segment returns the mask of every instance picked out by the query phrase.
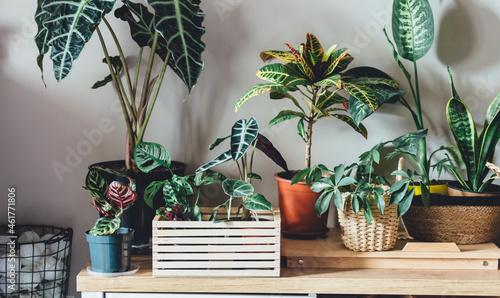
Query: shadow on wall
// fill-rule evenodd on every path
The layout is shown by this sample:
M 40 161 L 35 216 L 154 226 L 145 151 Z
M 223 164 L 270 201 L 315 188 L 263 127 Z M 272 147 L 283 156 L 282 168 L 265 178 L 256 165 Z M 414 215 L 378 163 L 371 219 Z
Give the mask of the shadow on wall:
M 444 64 L 448 64 L 459 67 L 466 67 L 470 70 L 479 70 L 491 66 L 500 60 L 500 53 L 497 49 L 497 46 L 500 42 L 500 36 L 497 31 L 500 26 L 500 20 L 490 8 L 481 4 L 476 1 L 456 0 L 453 6 L 444 13 L 438 28 L 437 45 L 438 57 Z

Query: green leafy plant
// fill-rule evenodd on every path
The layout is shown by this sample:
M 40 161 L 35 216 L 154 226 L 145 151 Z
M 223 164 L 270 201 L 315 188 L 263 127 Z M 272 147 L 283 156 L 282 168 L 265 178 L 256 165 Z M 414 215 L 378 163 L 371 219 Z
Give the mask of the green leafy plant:
M 322 178 L 312 184 L 311 188 L 314 192 L 321 193 L 315 205 L 315 212 L 319 217 L 328 210 L 332 198 L 336 207 L 340 210 L 344 210 L 347 200 L 352 200 L 352 209 L 356 213 L 364 209 L 364 215 L 368 223 L 371 224 L 373 217 L 371 206 L 371 200 L 374 200 L 378 209 L 383 215 L 386 205 L 383 195 L 387 193 L 390 185 L 385 177 L 375 174 L 373 165 L 380 163 L 380 149 L 383 145 L 379 144 L 370 150 L 360 155 L 359 159 L 359 163 L 354 163 L 346 167 L 342 164 L 335 167 L 331 176 Z M 350 196 L 343 202 L 342 193 L 349 192 Z M 355 169 L 355 177 L 350 177 L 350 175 Z
M 490 104 L 486 113 L 485 122 L 482 130 L 478 135 L 473 117 L 465 102 L 462 101 L 455 87 L 450 69 L 448 67 L 449 78 L 451 83 L 452 97 L 448 102 L 446 109 L 447 119 L 460 153 L 461 158 L 465 164 L 467 177 L 467 181 L 455 168 L 451 167 L 453 173 L 464 189 L 476 192 L 484 192 L 494 179 L 499 178 L 498 175 L 494 175 L 486 180 L 489 169 L 487 163 L 492 161 L 496 146 L 500 139 L 500 92 Z M 451 162 L 451 158 L 447 159 Z
M 113 234 L 120 226 L 121 220 L 121 216 L 124 210 L 131 206 L 137 199 L 137 194 L 134 190 L 136 185 L 133 180 L 115 171 L 98 167 L 92 167 L 87 174 L 84 188 L 91 193 L 93 201 L 93 205 L 104 217 L 99 218 L 93 227 L 88 233 L 91 235 L 106 235 Z M 108 184 L 107 180 L 102 176 L 102 172 L 111 174 L 120 177 L 124 180 L 129 181 L 126 183 L 116 180 Z
M 305 168 L 311 168 L 311 153 L 313 130 L 313 125 L 320 119 L 330 117 L 338 119 L 346 123 L 363 136 L 367 138 L 367 129 L 361 124 L 356 122 L 349 114 L 347 109 L 351 101 L 360 103 L 373 111 L 379 107 L 380 103 L 378 90 L 397 92 L 398 83 L 387 78 L 363 76 L 362 71 L 345 71 L 353 59 L 346 48 L 335 50 L 335 45 L 325 51 L 316 37 L 308 32 L 306 43 L 295 48 L 285 43 L 290 51 L 265 51 L 260 54 L 261 59 L 266 62 L 276 58 L 284 62 L 266 65 L 257 72 L 257 76 L 270 82 L 255 85 L 245 92 L 235 105 L 235 111 L 239 110 L 243 103 L 255 96 L 270 91 L 270 99 L 282 99 L 286 98 L 292 101 L 297 110 L 281 110 L 276 117 L 269 122 L 269 127 L 288 120 L 298 119 L 297 131 L 299 135 L 304 141 L 306 145 L 305 158 Z M 351 96 L 351 100 L 340 95 L 340 90 L 344 90 Z M 299 94 L 302 98 L 296 98 L 293 94 Z M 387 100 L 393 96 L 384 96 Z
M 39 0 L 35 18 L 38 28 L 35 40 L 39 53 L 37 61 L 43 75 L 43 58 L 50 50 L 50 58 L 53 62 L 53 69 L 56 80 L 60 81 L 67 77 L 72 68 L 74 60 L 78 58 L 89 40 L 97 32 L 104 56 L 103 62 L 107 64 L 110 74 L 94 84 L 93 88 L 98 88 L 112 82 L 119 99 L 127 128 L 127 140 L 125 153 L 125 164 L 127 169 L 135 169 L 133 157 L 136 145 L 142 141 L 162 84 L 167 67 L 170 66 L 187 87 L 189 94 L 197 82 L 203 67 L 201 55 L 206 45 L 200 40 L 206 29 L 202 25 L 204 18 L 199 6 L 200 0 L 172 0 L 166 1 L 146 0 L 148 6 L 128 0 L 123 0 L 123 6 L 115 10 L 115 16 L 129 24 L 131 38 L 140 46 L 135 67 L 129 64 L 119 41 L 106 16 L 114 7 L 116 0 Z M 112 37 L 112 42 L 116 47 L 119 56 L 111 56 L 101 29 L 103 22 Z M 150 49 L 143 78 L 140 78 L 144 48 Z M 161 69 L 156 75 L 153 71 L 157 62 L 156 55 L 161 61 Z M 142 90 L 138 84 L 142 80 Z
M 393 56 L 400 69 L 401 69 L 409 85 L 413 102 L 412 106 L 400 93 L 396 100 L 408 109 L 418 132 L 426 131 L 422 111 L 422 102 L 420 90 L 417 61 L 424 57 L 430 49 L 434 40 L 434 23 L 432 10 L 430 5 L 427 0 L 394 0 L 392 11 L 392 32 L 394 43 L 390 39 L 385 28 L 383 30 L 392 49 Z M 416 166 L 418 170 L 418 180 L 422 190 L 422 200 L 425 206 L 429 207 L 430 201 L 430 196 L 427 188 L 431 183 L 431 159 L 439 151 L 446 150 L 451 154 L 456 155 L 456 151 L 453 146 L 444 146 L 431 153 L 428 158 L 426 139 L 426 135 L 419 138 L 412 138 L 408 140 L 416 142 L 413 146 L 418 148 L 417 154 L 407 154 L 407 156 Z M 413 73 L 407 70 L 400 58 L 410 61 L 413 65 Z M 438 168 L 438 175 L 442 172 L 443 163 L 439 162 L 433 166 Z M 405 152 L 397 146 L 394 155 Z M 405 204 L 400 204 L 399 207 L 405 206 Z M 356 114 L 355 107 L 352 112 Z
M 202 173 L 213 167 L 228 161 L 232 160 L 236 163 L 239 173 L 239 180 L 229 179 L 222 183 L 223 191 L 230 197 L 223 205 L 228 207 L 228 217 L 232 200 L 237 197 L 243 199 L 242 205 L 243 209 L 243 219 L 248 219 L 250 216 L 249 210 L 273 210 L 271 205 L 262 194 L 254 193 L 254 187 L 251 185 L 252 179 L 257 179 L 262 180 L 261 176 L 257 174 L 253 171 L 253 162 L 256 149 L 261 151 L 278 165 L 287 171 L 288 169 L 285 161 L 277 149 L 272 144 L 269 140 L 259 133 L 259 126 L 256 119 L 253 117 L 249 120 L 241 119 L 235 122 L 232 127 L 230 136 L 219 138 L 208 147 L 212 150 L 226 140 L 230 139 L 230 148 L 209 162 L 199 167 L 196 171 L 197 174 Z

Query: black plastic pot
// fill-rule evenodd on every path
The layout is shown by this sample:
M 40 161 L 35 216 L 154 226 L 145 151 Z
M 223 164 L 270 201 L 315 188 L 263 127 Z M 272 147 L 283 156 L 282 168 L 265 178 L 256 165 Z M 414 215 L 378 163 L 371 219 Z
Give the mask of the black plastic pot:
M 152 221 L 155 215 L 155 210 L 163 206 L 165 202 L 160 191 L 154 198 L 154 209 L 150 208 L 144 201 L 144 191 L 149 184 L 154 181 L 160 181 L 172 178 L 171 173 L 166 169 L 155 171 L 148 173 L 129 171 L 120 171 L 119 169 L 124 167 L 124 160 L 116 160 L 118 161 L 99 162 L 88 167 L 99 166 L 103 168 L 110 168 L 120 172 L 135 180 L 137 193 L 139 198 L 131 207 L 125 210 L 122 216 L 121 226 L 131 228 L 135 230 L 134 239 L 132 245 L 133 253 L 151 253 L 150 245 L 152 234 Z M 174 174 L 182 176 L 185 175 L 186 164 L 179 162 L 173 161 L 171 167 Z M 103 171 L 103 176 L 107 177 L 108 181 L 121 180 L 121 178 Z

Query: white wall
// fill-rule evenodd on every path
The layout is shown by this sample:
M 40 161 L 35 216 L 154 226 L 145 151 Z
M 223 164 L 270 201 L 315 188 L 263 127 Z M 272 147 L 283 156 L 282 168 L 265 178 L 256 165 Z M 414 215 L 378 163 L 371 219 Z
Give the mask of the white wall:
M 0 189 L 4 197 L 0 206 L 2 223 L 6 222 L 6 196 L 8 186 L 17 188 L 17 223 L 40 223 L 73 228 L 75 233 L 73 247 L 72 278 L 84 266 L 89 256 L 83 232 L 93 224 L 98 214 L 90 205 L 90 196 L 81 188 L 89 163 L 122 158 L 125 139 L 125 127 L 114 107 L 117 101 L 112 87 L 91 91 L 90 86 L 107 73 L 97 38 L 92 39 L 74 66 L 74 70 L 64 82 L 57 84 L 53 78 L 49 59 L 45 64 L 46 89 L 41 81 L 36 62 L 37 50 L 33 41 L 36 27 L 32 17 L 36 8 L 35 0 L 2 1 L 0 12 L 0 134 L 2 138 L 0 149 Z M 292 122 L 269 129 L 266 124 L 279 110 L 292 105 L 285 101 L 270 101 L 267 94 L 251 99 L 236 115 L 233 110 L 236 100 L 253 84 L 261 82 L 254 74 L 263 64 L 259 58 L 260 51 L 272 49 L 285 50 L 284 42 L 295 46 L 305 41 L 306 32 L 313 32 L 326 48 L 333 44 L 349 47 L 354 58 L 353 66 L 369 65 L 382 69 L 406 86 L 382 32 L 383 25 L 390 29 L 390 1 L 384 0 L 318 0 L 314 1 L 284 0 L 208 0 L 201 3 L 206 15 L 207 32 L 204 38 L 208 48 L 203 55 L 205 69 L 190 99 L 183 103 L 185 88 L 171 72 L 162 91 L 145 140 L 164 144 L 175 159 L 187 162 L 189 173 L 218 154 L 205 149 L 215 138 L 227 135 L 233 122 L 238 119 L 256 116 L 264 133 L 283 154 L 292 169 L 303 167 L 304 147 L 295 130 L 296 123 Z M 429 147 L 434 149 L 450 140 L 444 109 L 450 94 L 446 68 L 447 61 L 452 65 L 458 90 L 471 109 L 478 123 L 483 123 L 486 107 L 500 90 L 500 33 L 500 4 L 495 1 L 430 0 L 434 12 L 436 28 L 436 41 L 429 54 L 418 63 L 426 125 L 429 129 Z M 385 106 L 365 122 L 370 137 L 365 140 L 341 122 L 329 118 L 317 124 L 313 149 L 313 163 L 323 163 L 332 166 L 345 162 L 354 162 L 358 155 L 383 139 L 387 140 L 413 130 L 413 123 L 408 114 L 401 106 Z M 272 175 L 280 169 L 262 157 L 254 167 L 265 180 L 255 186 L 277 206 L 276 187 Z M 87 139 L 84 133 L 97 129 L 102 121 L 111 121 L 112 131 L 76 159 L 65 161 L 70 150 L 84 149 Z M 65 164 L 72 170 L 58 177 L 53 169 L 54 163 Z M 120 38 L 127 40 L 128 28 L 114 21 L 118 25 Z M 129 40 L 124 45 L 132 57 L 136 46 Z M 75 282 L 71 279 L 71 294 L 75 292 Z M 222 169 L 227 174 L 231 174 L 228 167 Z

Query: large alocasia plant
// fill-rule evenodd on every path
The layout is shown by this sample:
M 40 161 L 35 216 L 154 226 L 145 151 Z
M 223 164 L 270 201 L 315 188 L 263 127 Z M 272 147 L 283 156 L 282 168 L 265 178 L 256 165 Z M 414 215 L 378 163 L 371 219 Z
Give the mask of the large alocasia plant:
M 455 168 L 451 167 L 452 171 L 464 189 L 476 192 L 484 192 L 491 183 L 499 175 L 495 175 L 488 179 L 486 179 L 489 170 L 486 164 L 492 161 L 496 146 L 500 139 L 500 93 L 497 95 L 488 108 L 483 129 L 478 135 L 473 117 L 466 104 L 462 101 L 455 88 L 450 69 L 448 69 L 452 92 L 452 96 L 447 105 L 446 111 L 447 119 L 463 161 L 466 167 L 467 179 L 466 181 Z
M 135 184 L 133 180 L 114 171 L 97 167 L 92 167 L 87 174 L 84 188 L 90 192 L 92 196 L 92 204 L 98 211 L 104 215 L 97 220 L 93 227 L 88 233 L 91 235 L 106 235 L 113 234 L 120 226 L 121 220 L 121 216 L 124 210 L 131 206 L 137 199 L 137 194 L 134 190 Z M 101 174 L 106 172 L 121 178 L 128 183 L 115 180 L 108 184 L 107 180 Z
M 395 91 L 398 85 L 395 81 L 385 78 L 364 76 L 355 71 L 345 71 L 353 59 L 346 48 L 335 50 L 335 45 L 325 51 L 316 37 L 308 32 L 306 43 L 295 48 L 286 44 L 290 51 L 265 51 L 260 54 L 261 59 L 266 62 L 275 58 L 280 60 L 284 63 L 276 63 L 264 66 L 257 72 L 257 76 L 270 82 L 254 85 L 236 103 L 235 110 L 238 111 L 243 103 L 255 96 L 270 90 L 270 99 L 290 99 L 297 109 L 280 111 L 278 115 L 268 123 L 272 126 L 290 119 L 298 119 L 297 129 L 300 136 L 306 144 L 305 163 L 306 168 L 311 168 L 311 154 L 313 126 L 320 119 L 330 117 L 338 119 L 346 123 L 363 136 L 367 136 L 367 129 L 351 117 L 347 110 L 350 100 L 340 95 L 338 91 L 344 90 L 351 95 L 351 99 L 369 107 L 373 111 L 379 107 L 380 103 L 378 89 L 388 89 Z M 301 98 L 296 98 L 293 94 L 300 94 Z
M 190 92 L 197 82 L 203 67 L 201 55 L 205 48 L 201 38 L 206 30 L 202 25 L 204 18 L 199 6 L 200 0 L 146 0 L 150 7 L 127 0 L 123 0 L 123 6 L 115 10 L 115 16 L 129 24 L 131 38 L 140 46 L 135 68 L 129 65 L 121 46 L 106 16 L 114 7 L 116 0 L 39 0 L 35 18 L 38 28 L 35 41 L 40 53 L 37 60 L 43 76 L 43 58 L 50 50 L 50 58 L 53 62 L 53 69 L 56 80 L 60 81 L 67 77 L 71 70 L 73 63 L 80 55 L 85 45 L 92 38 L 94 31 L 98 34 L 104 56 L 103 62 L 107 64 L 110 74 L 102 80 L 95 83 L 94 89 L 112 82 L 118 95 L 127 128 L 127 142 L 125 160 L 127 169 L 135 168 L 133 156 L 135 146 L 142 141 L 145 131 L 162 84 L 166 69 L 169 65 L 185 84 Z M 112 56 L 101 30 L 102 22 L 109 31 L 112 38 L 110 42 L 115 45 L 119 56 Z M 150 48 L 143 79 L 139 78 L 144 48 Z M 153 73 L 156 54 L 161 59 L 162 69 L 157 73 Z M 143 81 L 142 88 L 138 88 L 140 79 Z

